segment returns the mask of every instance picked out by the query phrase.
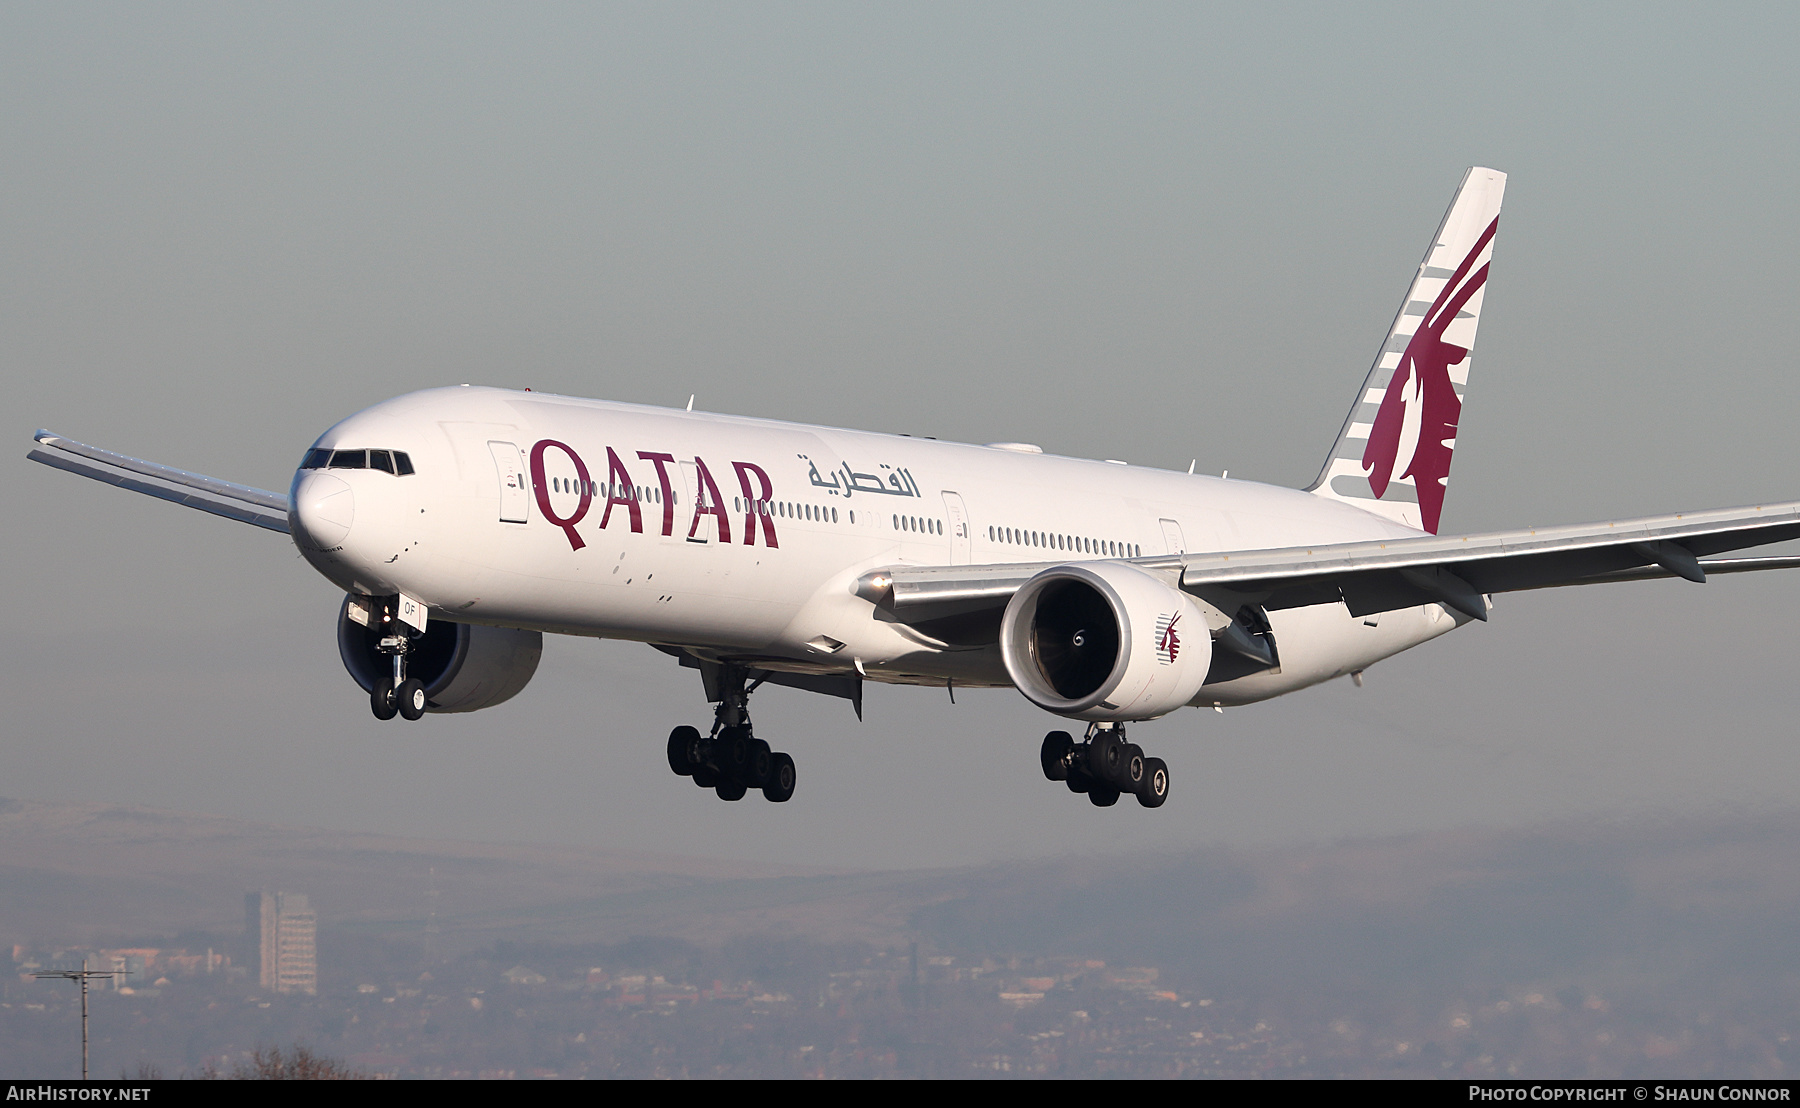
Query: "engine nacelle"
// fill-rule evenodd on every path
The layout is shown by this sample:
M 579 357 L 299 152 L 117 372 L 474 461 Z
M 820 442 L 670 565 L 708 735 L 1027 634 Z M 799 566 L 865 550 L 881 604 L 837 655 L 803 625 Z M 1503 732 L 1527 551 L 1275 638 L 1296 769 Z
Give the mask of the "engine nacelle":
M 415 640 L 407 659 L 407 674 L 424 682 L 428 712 L 443 713 L 469 712 L 498 705 L 522 691 L 534 674 L 542 654 L 541 632 L 461 624 L 431 619 L 424 635 Z M 367 627 L 350 618 L 348 595 L 339 614 L 337 633 L 340 655 L 347 671 L 366 692 L 372 691 L 376 680 L 391 673 L 391 659 L 376 649 L 382 634 L 376 627 Z
M 1037 706 L 1067 717 L 1091 721 L 1122 722 L 1158 718 L 1190 702 L 1206 680 L 1212 652 L 1207 622 L 1193 599 L 1145 571 L 1117 561 L 1061 565 L 1042 571 L 1018 590 L 1006 608 L 999 635 L 1004 663 L 1015 685 Z

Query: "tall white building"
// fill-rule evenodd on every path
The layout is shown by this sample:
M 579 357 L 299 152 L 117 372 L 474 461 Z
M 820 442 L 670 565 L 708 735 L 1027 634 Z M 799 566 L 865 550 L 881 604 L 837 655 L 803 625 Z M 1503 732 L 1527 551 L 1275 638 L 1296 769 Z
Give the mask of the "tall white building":
M 316 917 L 303 894 L 253 892 L 246 895 L 246 922 L 248 935 L 257 952 L 259 979 L 262 987 L 284 993 L 317 994 Z

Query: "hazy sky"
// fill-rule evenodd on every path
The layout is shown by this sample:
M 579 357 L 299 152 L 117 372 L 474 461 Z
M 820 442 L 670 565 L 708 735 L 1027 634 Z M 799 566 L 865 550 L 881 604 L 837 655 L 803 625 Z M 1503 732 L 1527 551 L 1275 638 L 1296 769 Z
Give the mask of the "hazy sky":
M 158 805 L 349 829 L 568 842 L 837 865 L 939 864 L 1066 851 L 1326 837 L 1631 812 L 1791 809 L 1800 786 L 1795 673 L 1800 575 L 1598 587 L 1499 597 L 1493 620 L 1372 668 L 1363 690 L 1343 682 L 1225 715 L 1189 710 L 1133 732 L 1173 768 L 1168 807 L 1097 809 L 1040 778 L 1036 744 L 1054 720 L 1009 691 L 965 696 L 874 686 L 861 726 L 842 702 L 774 688 L 755 699 L 759 730 L 800 763 L 794 802 L 722 804 L 666 770 L 662 742 L 672 724 L 710 719 L 697 676 L 641 645 L 552 639 L 534 684 L 499 710 L 382 726 L 336 658 L 336 593 L 279 537 L 26 463 L 33 427 L 265 488 L 284 489 L 303 448 L 334 420 L 407 389 L 466 381 L 767 416 L 977 441 L 1026 440 L 1058 452 L 1300 485 L 1313 478 L 1457 180 L 1476 162 L 1511 174 L 1444 522 L 1446 532 L 1800 498 L 1795 351 L 1800 7 L 1500 5 L 254 5 L 0 4 L 0 355 L 13 448 L 0 553 L 6 572 L 0 794 Z

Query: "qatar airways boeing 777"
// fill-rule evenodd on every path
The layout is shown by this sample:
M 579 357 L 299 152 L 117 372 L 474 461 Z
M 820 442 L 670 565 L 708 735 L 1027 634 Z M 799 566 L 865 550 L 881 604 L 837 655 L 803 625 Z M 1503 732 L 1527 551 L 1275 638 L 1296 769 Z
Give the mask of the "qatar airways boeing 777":
M 1045 711 L 1087 725 L 1082 740 L 1053 729 L 1040 747 L 1044 775 L 1104 807 L 1128 792 L 1149 808 L 1168 797 L 1168 768 L 1126 739 L 1126 725 L 1188 708 L 1250 704 L 1349 674 L 1488 615 L 1490 594 L 1543 587 L 1793 567 L 1800 557 L 1717 558 L 1722 553 L 1800 537 L 1800 504 L 1788 503 L 1448 538 L 1437 534 L 1506 177 L 1478 167 L 1465 174 L 1314 485 L 1304 490 L 1051 455 L 1023 442 L 973 445 L 466 385 L 410 393 L 341 420 L 306 450 L 287 494 L 264 491 L 138 460 L 40 431 L 29 457 L 48 465 L 290 535 L 303 557 L 344 594 L 338 625 L 339 655 L 380 719 L 483 710 L 515 697 L 534 675 L 544 633 L 640 640 L 698 670 L 715 715 L 709 731 L 676 726 L 667 742 L 670 768 L 731 801 L 756 788 L 778 803 L 795 793 L 795 763 L 754 735 L 748 697 L 764 681 L 850 699 L 860 716 L 864 680 L 943 687 L 1013 687 Z

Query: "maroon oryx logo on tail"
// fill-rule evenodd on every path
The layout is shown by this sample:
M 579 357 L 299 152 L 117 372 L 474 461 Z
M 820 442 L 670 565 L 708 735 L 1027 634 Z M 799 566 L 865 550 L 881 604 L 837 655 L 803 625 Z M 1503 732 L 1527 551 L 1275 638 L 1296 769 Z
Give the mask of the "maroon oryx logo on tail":
M 1486 264 L 1471 274 L 1471 267 L 1496 234 L 1498 217 L 1487 227 L 1445 285 L 1410 340 L 1387 385 L 1361 462 L 1378 500 L 1396 476 L 1414 479 L 1421 511 L 1421 524 L 1427 532 L 1437 532 L 1461 405 L 1449 376 L 1449 367 L 1463 362 L 1469 350 L 1444 341 L 1444 331 L 1485 282 L 1490 268 Z

